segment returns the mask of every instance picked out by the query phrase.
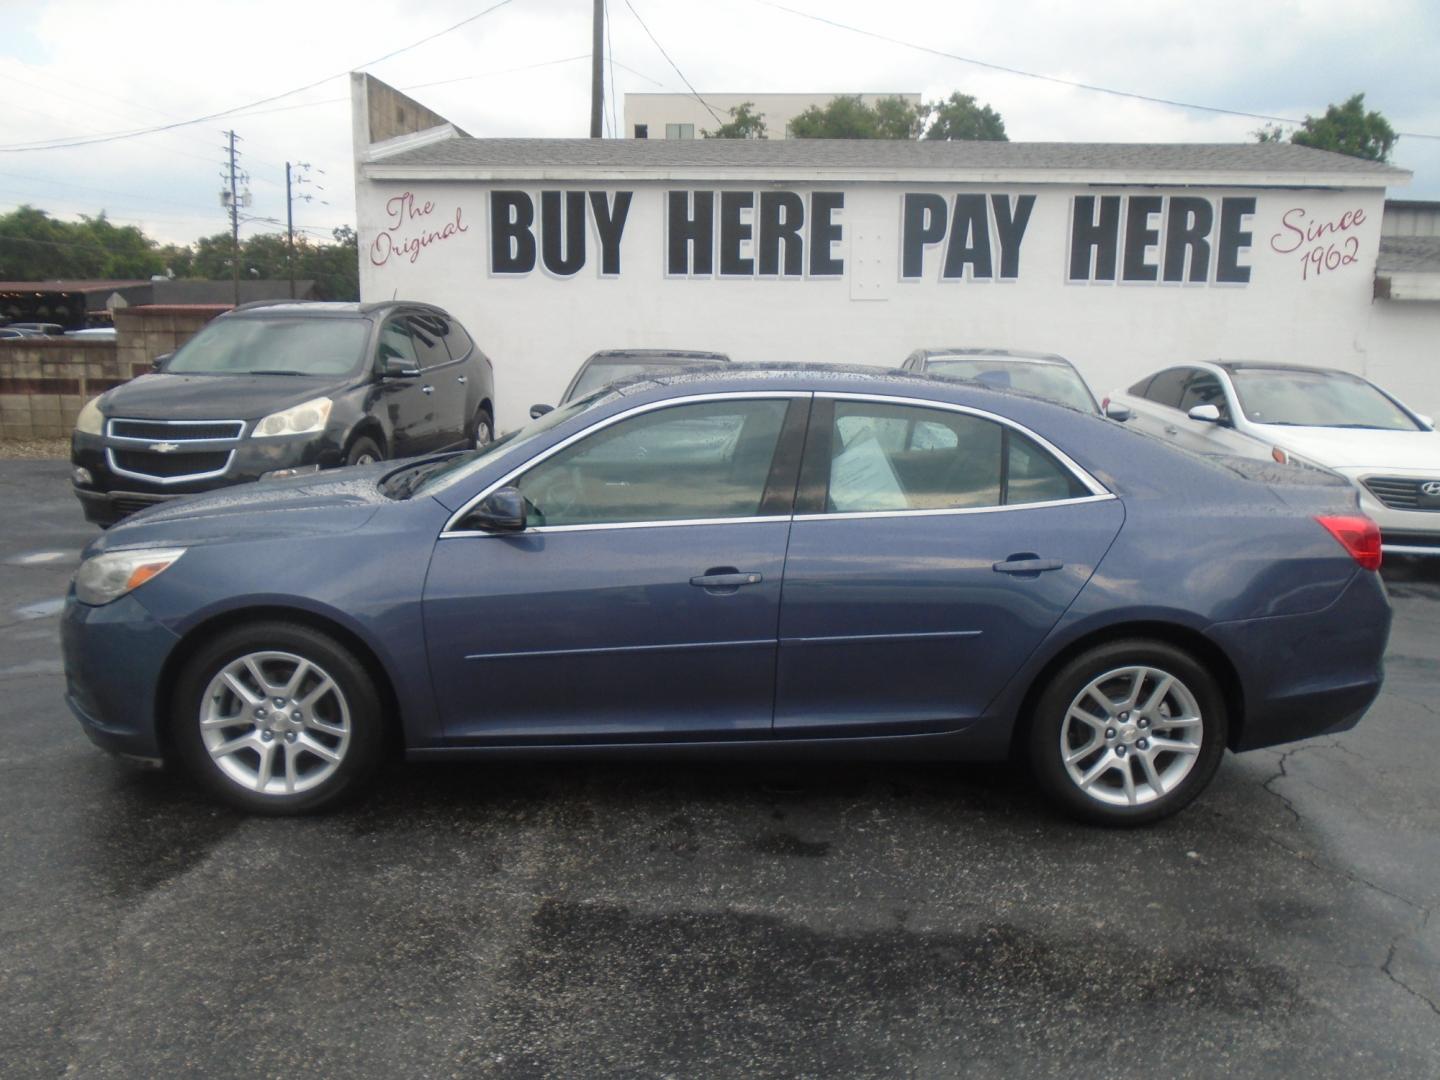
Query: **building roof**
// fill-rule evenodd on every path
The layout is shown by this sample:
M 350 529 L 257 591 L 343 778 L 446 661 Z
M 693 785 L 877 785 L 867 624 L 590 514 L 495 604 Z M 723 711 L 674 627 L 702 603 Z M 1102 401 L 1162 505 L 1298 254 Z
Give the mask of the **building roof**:
M 29 281 L 0 281 L 0 292 L 65 293 L 88 293 L 152 285 L 150 279 L 126 280 L 79 280 Z
M 231 280 L 173 279 L 153 281 L 152 299 L 158 304 L 233 304 L 235 296 L 235 284 Z M 289 281 L 282 279 L 242 279 L 239 284 L 240 303 L 274 299 L 288 299 L 290 295 Z M 312 279 L 296 280 L 295 293 L 297 298 L 308 299 L 314 295 L 315 283 Z
M 818 170 L 823 172 L 938 171 L 977 173 L 984 179 L 1014 178 L 1017 174 L 1036 173 L 1036 179 L 1062 179 L 1049 174 L 1126 174 L 1174 178 L 1223 173 L 1228 182 L 1251 181 L 1261 185 L 1273 177 L 1327 178 L 1354 186 L 1378 186 L 1406 181 L 1411 173 L 1393 166 L 1287 143 L 1183 144 L 877 140 L 760 140 L 514 139 L 448 138 L 370 159 L 365 171 L 375 179 L 476 172 L 501 174 L 628 169 L 685 171 L 724 170 L 713 175 L 760 169 Z
M 1382 274 L 1410 272 L 1440 273 L 1440 236 L 1381 236 L 1376 272 Z

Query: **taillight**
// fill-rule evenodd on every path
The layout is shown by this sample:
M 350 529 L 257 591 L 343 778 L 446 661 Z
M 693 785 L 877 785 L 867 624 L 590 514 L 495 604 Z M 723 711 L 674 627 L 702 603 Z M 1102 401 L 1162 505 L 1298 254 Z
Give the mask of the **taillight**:
M 1381 534 L 1378 525 L 1369 517 L 1362 515 L 1322 515 L 1315 518 L 1346 550 L 1362 568 L 1369 570 L 1379 570 L 1382 560 Z

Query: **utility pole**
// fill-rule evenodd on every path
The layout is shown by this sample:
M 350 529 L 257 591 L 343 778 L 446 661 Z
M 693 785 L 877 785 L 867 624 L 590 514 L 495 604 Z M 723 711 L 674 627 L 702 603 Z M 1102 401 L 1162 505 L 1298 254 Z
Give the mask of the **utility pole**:
M 603 78 L 604 0 L 593 0 L 592 78 L 591 97 L 590 138 L 598 138 L 602 137 L 602 124 L 604 89 Z
M 240 303 L 240 258 L 239 233 L 239 200 L 236 144 L 237 136 L 233 129 L 228 132 L 229 188 L 229 203 L 232 237 L 232 263 L 234 304 L 237 308 Z
M 287 244 L 287 268 L 289 280 L 289 295 L 293 300 L 296 295 L 294 259 L 294 243 L 293 204 L 297 199 L 309 202 L 316 197 L 310 194 L 292 194 L 293 190 L 307 183 L 311 184 L 321 191 L 325 190 L 322 186 L 314 184 L 308 174 L 312 166 L 307 162 L 293 163 L 286 161 Z M 316 170 L 323 176 L 325 170 Z M 322 205 L 328 205 L 325 201 L 321 199 Z

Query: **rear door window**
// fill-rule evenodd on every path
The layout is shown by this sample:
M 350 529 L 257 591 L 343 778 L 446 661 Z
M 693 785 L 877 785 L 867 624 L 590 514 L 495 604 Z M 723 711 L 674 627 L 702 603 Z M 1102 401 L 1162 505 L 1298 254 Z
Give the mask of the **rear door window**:
M 410 328 L 417 358 L 422 368 L 429 368 L 451 362 L 451 357 L 445 343 L 445 337 L 450 328 L 451 321 L 435 312 L 414 313 L 405 317 Z
M 997 422 L 964 413 L 888 403 L 836 401 L 830 438 L 828 482 L 824 506 L 827 513 L 882 512 L 981 508 L 1052 501 L 1090 494 L 1077 478 L 1034 440 Z

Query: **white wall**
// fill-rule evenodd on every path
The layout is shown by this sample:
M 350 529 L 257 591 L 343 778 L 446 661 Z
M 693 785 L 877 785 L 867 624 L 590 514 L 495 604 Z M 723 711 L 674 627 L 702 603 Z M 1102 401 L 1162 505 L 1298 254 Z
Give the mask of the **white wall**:
M 490 273 L 489 191 L 494 185 L 478 182 L 361 183 L 358 199 L 362 298 L 417 298 L 445 306 L 461 319 L 496 364 L 499 427 L 522 424 L 534 402 L 554 402 L 579 364 L 596 348 L 663 346 L 721 350 L 742 361 L 823 361 L 895 366 L 920 346 L 987 345 L 1055 351 L 1072 358 L 1100 396 L 1164 364 L 1207 358 L 1255 358 L 1327 365 L 1369 373 L 1422 411 L 1440 414 L 1440 380 L 1433 349 L 1440 305 L 1377 303 L 1371 299 L 1383 200 L 1381 189 L 1349 191 L 1172 189 L 1170 195 L 1255 196 L 1252 245 L 1240 260 L 1252 268 L 1249 284 L 1070 284 L 1066 278 L 1072 195 L 1167 194 L 1156 189 L 861 183 L 824 185 L 844 192 L 843 239 L 834 250 L 845 259 L 845 276 L 831 280 L 693 279 L 665 274 L 665 191 L 726 185 L 639 181 L 583 184 L 533 182 L 499 185 L 529 192 L 539 209 L 540 189 L 634 191 L 623 235 L 619 276 L 601 277 L 594 221 L 586 225 L 587 263 L 574 277 L 557 278 L 539 266 L 521 278 Z M 927 191 L 951 197 L 958 192 L 1038 196 L 1022 245 L 1018 280 L 939 282 L 943 244 L 929 253 L 922 282 L 898 280 L 903 193 Z M 1336 221 L 1359 208 L 1365 221 L 1339 234 L 1337 246 L 1354 252 L 1355 262 L 1315 272 L 1298 251 L 1279 252 L 1296 238 L 1283 221 Z M 405 191 L 430 213 L 393 215 Z M 805 184 L 731 185 L 729 189 L 810 191 Z M 409 257 L 403 243 L 443 232 L 452 226 Z M 1335 236 L 1320 239 L 1321 257 Z

